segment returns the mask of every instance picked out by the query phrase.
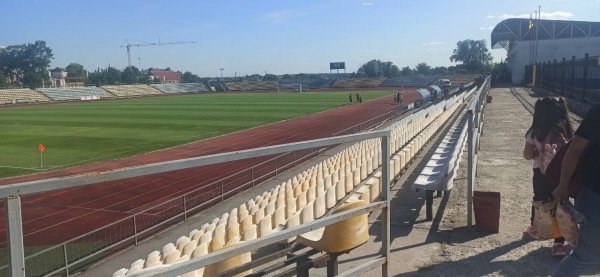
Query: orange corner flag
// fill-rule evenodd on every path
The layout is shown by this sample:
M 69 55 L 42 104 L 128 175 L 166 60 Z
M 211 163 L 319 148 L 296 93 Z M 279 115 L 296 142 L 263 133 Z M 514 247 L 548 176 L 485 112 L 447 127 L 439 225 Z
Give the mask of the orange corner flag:
M 45 146 L 43 144 L 39 144 L 38 148 L 40 152 L 44 152 L 45 150 Z

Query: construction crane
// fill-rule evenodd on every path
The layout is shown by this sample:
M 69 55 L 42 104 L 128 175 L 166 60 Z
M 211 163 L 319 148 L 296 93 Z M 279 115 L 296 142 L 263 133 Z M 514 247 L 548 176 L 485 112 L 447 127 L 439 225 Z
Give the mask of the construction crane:
M 128 59 L 128 64 L 130 68 L 131 66 L 131 59 L 130 48 L 133 46 L 139 47 L 148 46 L 170 45 L 173 44 L 182 44 L 199 43 L 195 41 L 182 41 L 166 42 L 150 43 L 130 44 L 126 38 L 127 44 L 127 45 L 120 47 L 126 47 L 127 51 Z

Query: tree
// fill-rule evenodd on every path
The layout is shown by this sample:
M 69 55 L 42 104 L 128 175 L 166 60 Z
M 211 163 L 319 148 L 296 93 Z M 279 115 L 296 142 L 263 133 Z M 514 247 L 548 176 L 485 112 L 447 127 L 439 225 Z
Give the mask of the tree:
M 492 62 L 492 57 L 488 50 L 486 44 L 486 40 L 474 40 L 468 39 L 461 41 L 457 42 L 457 47 L 453 51 L 453 53 L 449 59 L 453 62 L 461 62 L 465 69 L 472 73 L 479 72 L 483 72 L 486 68 Z
M 33 87 L 41 85 L 44 80 L 50 77 L 45 73 L 53 57 L 52 50 L 46 46 L 46 41 L 39 40 L 32 44 L 30 43 L 19 45 L 10 45 L 3 49 L 0 49 L 0 71 L 6 76 L 23 76 L 22 81 Z
M 277 81 L 278 79 L 277 75 L 271 74 L 265 74 L 265 77 L 264 75 L 263 81 Z
M 84 77 L 86 76 L 84 67 L 83 66 L 83 65 L 76 63 L 70 63 L 65 69 L 66 72 L 68 77 Z
M 146 82 L 145 78 L 139 69 L 134 66 L 128 66 L 121 72 L 120 77 L 121 82 L 130 84 L 135 83 L 144 83 Z
M 402 76 L 412 76 L 414 72 L 413 71 L 409 66 L 406 66 L 402 68 L 401 73 Z
M 420 63 L 415 66 L 415 72 L 419 75 L 429 75 L 431 72 L 431 68 L 428 64 L 423 62 L 424 63 Z
M 198 83 L 200 78 L 200 77 L 188 71 L 185 71 L 181 76 L 180 82 L 183 83 Z
M 448 68 L 443 66 L 439 66 L 437 67 L 436 67 L 431 70 L 433 75 L 447 75 L 449 70 L 448 69 Z
M 391 62 L 383 62 L 377 59 L 372 59 L 374 60 L 369 61 L 361 66 L 356 72 L 355 76 L 365 76 L 373 78 L 374 77 L 392 77 L 400 75 L 400 71 L 398 67 Z

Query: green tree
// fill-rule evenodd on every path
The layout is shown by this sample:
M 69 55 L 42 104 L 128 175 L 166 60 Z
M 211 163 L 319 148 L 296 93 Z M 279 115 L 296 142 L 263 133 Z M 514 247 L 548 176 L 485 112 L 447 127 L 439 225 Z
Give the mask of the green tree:
M 45 79 L 49 78 L 46 71 L 48 68 L 53 57 L 52 50 L 47 46 L 45 41 L 39 40 L 33 43 L 28 43 L 20 45 L 11 45 L 0 50 L 0 71 L 6 76 L 23 76 L 21 81 L 33 87 L 40 86 Z
M 357 70 L 356 75 L 361 76 L 361 75 L 365 75 L 368 77 L 379 77 L 383 76 L 384 72 L 384 67 L 383 62 L 377 59 L 374 59 L 364 64 Z
M 198 83 L 202 82 L 202 80 L 199 76 L 192 73 L 188 71 L 187 71 L 183 73 L 181 77 L 181 82 L 184 83 Z
M 142 77 L 144 77 L 140 70 L 134 66 L 127 66 L 120 74 L 120 80 L 121 82 L 130 84 L 137 83 L 144 83 L 147 81 Z
M 465 69 L 472 73 L 479 73 L 484 72 L 491 62 L 492 61 L 492 57 L 488 50 L 486 43 L 486 40 L 474 40 L 469 39 L 457 42 L 457 47 L 453 51 L 453 53 L 450 57 L 450 61 L 455 62 L 461 62 Z
M 419 75 L 427 75 L 431 74 L 431 68 L 428 64 L 423 62 L 416 65 L 414 71 Z
M 84 77 L 86 76 L 84 67 L 83 66 L 83 65 L 76 63 L 70 63 L 65 69 L 66 72 L 68 77 Z
M 406 66 L 402 68 L 401 73 L 402 76 L 411 76 L 415 73 L 414 72 L 409 66 Z
M 387 78 L 400 76 L 400 69 L 395 65 L 391 62 L 389 61 L 383 63 L 383 76 L 387 77 Z
M 265 74 L 264 78 L 262 79 L 265 81 L 277 81 L 278 79 L 277 75 L 271 74 Z

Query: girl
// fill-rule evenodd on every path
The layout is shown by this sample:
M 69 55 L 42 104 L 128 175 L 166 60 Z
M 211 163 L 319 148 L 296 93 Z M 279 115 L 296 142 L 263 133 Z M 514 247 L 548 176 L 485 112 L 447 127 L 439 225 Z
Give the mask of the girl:
M 565 102 L 562 98 L 546 97 L 536 101 L 532 124 L 526 133 L 526 143 L 523 151 L 523 155 L 526 160 L 533 160 L 533 201 L 542 201 L 552 199 L 552 194 L 553 186 L 543 173 L 552 153 L 547 153 L 545 146 L 554 144 L 560 146 L 565 145 L 567 141 L 571 139 L 573 135 L 573 129 L 568 114 L 568 110 Z M 562 256 L 566 255 L 566 249 L 564 245 L 564 238 L 555 238 L 551 251 L 551 255 L 556 256 Z M 531 224 L 527 230 L 528 235 L 536 239 L 539 237 L 536 229 Z M 531 222 L 533 223 L 534 211 L 532 206 Z

